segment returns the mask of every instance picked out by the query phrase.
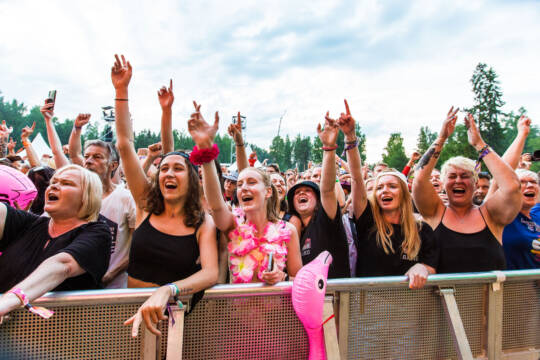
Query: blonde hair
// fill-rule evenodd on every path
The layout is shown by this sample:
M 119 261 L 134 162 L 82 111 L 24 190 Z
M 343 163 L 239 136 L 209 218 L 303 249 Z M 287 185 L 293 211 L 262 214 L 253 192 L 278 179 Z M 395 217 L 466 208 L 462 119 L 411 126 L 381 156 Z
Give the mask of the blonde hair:
M 442 181 L 445 181 L 448 173 L 450 169 L 450 167 L 454 167 L 470 172 L 473 178 L 474 182 L 478 182 L 478 175 L 475 169 L 475 161 L 465 157 L 461 156 L 457 156 L 449 159 L 444 163 L 441 169 L 441 177 Z
M 78 165 L 70 164 L 58 169 L 53 176 L 53 178 L 67 171 L 73 170 L 80 174 L 80 185 L 82 189 L 82 198 L 81 205 L 77 214 L 77 217 L 85 221 L 97 221 L 101 207 L 102 196 L 103 190 L 101 181 L 98 175 Z
M 243 172 L 247 170 L 251 170 L 257 172 L 261 176 L 264 186 L 268 188 L 269 186 L 271 189 L 271 197 L 265 200 L 266 202 L 266 212 L 267 220 L 274 223 L 279 220 L 279 211 L 280 207 L 279 200 L 279 195 L 276 188 L 272 183 L 269 174 L 265 171 L 257 168 L 251 167 L 247 167 L 240 172 L 239 175 Z M 237 187 L 237 192 L 239 189 Z
M 377 245 L 383 249 L 386 254 L 395 253 L 392 244 L 391 237 L 394 231 L 392 224 L 386 221 L 383 215 L 382 210 L 377 201 L 376 194 L 378 184 L 382 176 L 387 175 L 391 175 L 395 177 L 401 191 L 400 202 L 399 206 L 400 210 L 400 222 L 402 233 L 404 237 L 401 247 L 401 252 L 406 255 L 409 260 L 415 259 L 418 255 L 421 245 L 421 241 L 419 233 L 422 223 L 416 220 L 414 216 L 412 201 L 406 182 L 399 178 L 394 174 L 382 172 L 375 180 L 374 190 L 369 199 L 373 211 L 374 225 L 371 231 L 376 231 L 376 237 Z

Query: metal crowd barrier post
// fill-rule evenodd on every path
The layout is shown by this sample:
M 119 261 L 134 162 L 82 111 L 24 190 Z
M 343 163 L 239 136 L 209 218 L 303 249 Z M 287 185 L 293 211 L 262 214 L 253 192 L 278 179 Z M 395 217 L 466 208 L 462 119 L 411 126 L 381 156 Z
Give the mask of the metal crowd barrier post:
M 9 321 L 0 326 L 0 359 L 20 360 L 35 359 L 197 359 L 230 358 L 300 359 L 308 357 L 307 335 L 291 307 L 289 282 L 270 287 L 262 284 L 220 285 L 206 291 L 205 296 L 185 319 L 181 310 L 173 306 L 174 326 L 161 322 L 162 338 L 145 334 L 136 339 L 130 338 L 131 328 L 123 326 L 123 322 L 130 317 L 154 290 L 150 289 L 136 289 L 50 293 L 35 302 L 55 310 L 55 315 L 46 321 L 22 309 L 13 312 Z M 437 292 L 439 288 L 454 290 L 454 315 L 460 318 L 472 356 L 478 359 L 537 359 L 540 355 L 540 270 L 528 270 L 467 274 L 431 275 L 424 290 L 408 290 L 405 277 L 338 279 L 328 281 L 325 312 L 336 316 L 324 326 L 330 357 L 345 359 L 377 358 L 444 359 L 461 357 L 452 336 L 452 325 L 445 316 L 444 299 Z

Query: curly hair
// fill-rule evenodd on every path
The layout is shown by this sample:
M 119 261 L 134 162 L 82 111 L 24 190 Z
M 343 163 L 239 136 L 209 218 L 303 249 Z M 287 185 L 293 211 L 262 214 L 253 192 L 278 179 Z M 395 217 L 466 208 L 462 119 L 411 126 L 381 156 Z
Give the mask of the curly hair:
M 186 226 L 191 227 L 197 227 L 203 222 L 205 214 L 199 197 L 200 187 L 198 174 L 198 170 L 190 162 L 186 153 L 176 151 L 164 155 L 161 160 L 160 165 L 167 156 L 174 155 L 180 155 L 186 163 L 188 170 L 188 188 L 186 194 L 186 198 L 184 206 L 184 217 L 183 221 Z M 146 197 L 144 210 L 150 213 L 157 215 L 161 214 L 164 210 L 164 199 L 159 184 L 160 166 L 158 166 L 158 170 L 151 180 L 151 184 Z

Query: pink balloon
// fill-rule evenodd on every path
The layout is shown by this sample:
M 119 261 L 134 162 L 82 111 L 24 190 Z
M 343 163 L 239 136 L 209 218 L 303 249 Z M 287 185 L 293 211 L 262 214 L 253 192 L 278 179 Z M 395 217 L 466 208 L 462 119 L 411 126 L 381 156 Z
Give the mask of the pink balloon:
M 296 275 L 293 283 L 292 292 L 292 301 L 295 312 L 303 324 L 308 336 L 310 349 L 309 356 L 309 360 L 325 360 L 326 356 L 323 330 L 322 326 L 323 322 L 323 310 L 326 286 L 329 266 L 332 262 L 332 255 L 327 251 L 323 251 L 312 261 L 301 268 Z
M 34 200 L 37 195 L 37 191 L 33 183 L 25 174 L 13 168 L 4 165 L 0 165 L 0 201 L 8 203 L 15 208 L 15 200 L 21 209 L 26 208 L 29 203 Z

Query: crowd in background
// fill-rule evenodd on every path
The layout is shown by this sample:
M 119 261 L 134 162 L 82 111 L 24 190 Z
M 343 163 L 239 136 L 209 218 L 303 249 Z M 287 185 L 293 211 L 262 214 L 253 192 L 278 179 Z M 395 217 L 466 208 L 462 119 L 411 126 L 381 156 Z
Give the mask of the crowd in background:
M 381 162 L 372 167 L 362 164 L 355 128 L 356 122 L 346 100 L 341 115 L 322 114 L 323 125 L 315 123 L 323 152 L 322 164 L 310 164 L 308 170 L 282 169 L 276 164 L 257 165 L 256 155 L 246 153 L 240 113 L 227 130 L 236 146 L 236 164 L 231 167 L 221 166 L 217 160 L 219 149 L 214 141 L 220 121 L 218 111 L 208 123 L 196 101 L 187 128 L 196 146 L 192 149 L 174 149 L 172 123 L 173 83 L 157 91 L 161 111 L 161 141 L 144 149 L 135 149 L 129 107 L 129 86 L 133 69 L 123 56 L 117 56 L 110 75 L 115 90 L 116 140 L 113 144 L 98 139 L 81 143 L 82 128 L 90 122 L 90 114 L 78 114 L 68 144 L 61 144 L 52 121 L 55 101 L 48 98 L 41 109 L 53 157 L 39 157 L 30 140 L 36 124 L 24 128 L 20 139 L 26 155 L 20 156 L 5 121 L 0 126 L 0 289 L 0 318 L 22 305 L 44 318 L 53 314 L 30 303 L 48 291 L 111 288 L 156 287 L 154 293 L 125 324 L 133 324 L 133 337 L 144 320 L 152 332 L 159 334 L 155 324 L 163 318 L 170 296 L 193 294 L 199 298 L 204 290 L 217 283 L 263 282 L 269 285 L 294 278 L 298 270 L 326 249 L 333 257 L 328 278 L 407 275 L 410 289 L 422 288 L 430 274 L 540 268 L 540 238 L 539 175 L 529 170 L 533 155 L 522 154 L 532 121 L 526 116 L 519 118 L 517 136 L 503 155 L 496 154 L 482 138 L 472 114 L 464 115 L 469 144 L 478 152 L 478 158 L 453 157 L 436 169 L 440 153 L 458 122 L 458 109 L 451 108 L 443 122 L 437 138 L 424 154 L 414 153 L 404 169 L 393 169 Z M 336 154 L 338 133 L 345 135 L 344 153 Z

